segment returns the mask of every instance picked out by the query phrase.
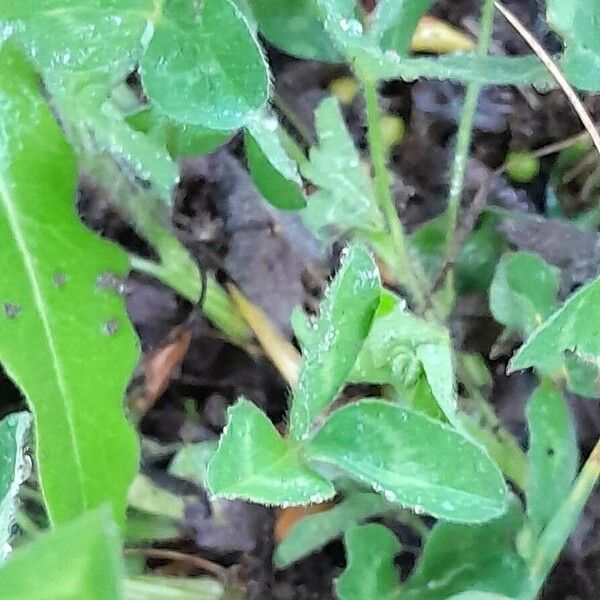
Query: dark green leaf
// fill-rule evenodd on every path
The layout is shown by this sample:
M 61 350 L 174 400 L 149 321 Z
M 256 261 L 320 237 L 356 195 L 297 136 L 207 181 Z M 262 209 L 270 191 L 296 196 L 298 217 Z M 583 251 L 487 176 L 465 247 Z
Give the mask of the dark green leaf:
M 118 529 L 112 520 L 109 508 L 104 508 L 86 513 L 77 519 L 59 527 L 50 533 L 45 534 L 23 548 L 15 552 L 0 569 L 0 587 L 3 600 L 36 600 L 41 599 L 80 600 L 119 600 L 123 598 L 122 582 L 124 571 Z
M 447 520 L 463 522 L 479 522 L 498 517 L 506 510 L 506 487 L 499 470 L 483 450 L 449 427 L 420 414 L 380 400 L 363 400 L 344 407 L 333 413 L 310 443 L 308 451 L 312 459 L 335 465 L 358 479 L 371 485 L 389 501 Z
M 234 129 L 244 124 L 251 113 L 265 105 L 268 95 L 268 81 L 267 66 L 257 41 L 241 11 L 228 0 L 205 0 L 201 5 L 189 0 L 173 0 L 165 5 L 163 14 L 155 26 L 155 33 L 140 64 L 143 84 L 148 96 L 162 113 L 175 121 L 217 129 Z
M 312 425 L 321 412 L 331 404 L 347 380 L 368 332 L 379 301 L 380 283 L 378 271 L 371 255 L 364 247 L 355 244 L 344 252 L 342 265 L 330 287 L 320 309 L 320 315 L 314 326 L 315 330 L 311 345 L 304 349 L 304 360 L 300 371 L 297 389 L 294 393 L 290 416 L 290 433 L 299 439 L 306 439 L 310 434 Z
M 345 539 L 347 555 L 347 568 L 336 581 L 336 591 L 340 600 L 391 600 L 399 597 L 399 578 L 394 563 L 394 558 L 401 548 L 400 543 L 392 532 L 384 526 L 376 524 L 353 527 L 346 535 Z
M 364 230 L 377 233 L 383 229 L 383 218 L 376 204 L 371 180 L 364 169 L 353 141 L 346 128 L 337 100 L 333 98 L 326 98 L 318 107 L 316 113 L 316 127 L 319 135 L 320 145 L 310 150 L 310 162 L 302 166 L 302 174 L 321 189 L 309 197 L 308 206 L 303 212 L 303 218 L 307 226 L 316 233 L 325 237 L 335 231 Z
M 307 466 L 301 454 L 301 449 L 295 440 L 282 438 L 265 414 L 252 403 L 241 398 L 228 412 L 228 422 L 220 440 L 218 450 L 209 465 L 207 483 L 213 494 L 230 499 L 238 498 L 269 505 L 298 505 L 324 501 L 334 495 L 335 491 L 331 483 Z
M 296 523 L 276 549 L 274 561 L 279 568 L 284 568 L 317 550 L 343 534 L 346 530 L 364 519 L 386 511 L 390 508 L 390 504 L 380 495 L 373 493 L 356 491 L 348 494 L 344 500 L 327 511 L 306 516 Z
M 545 381 L 539 386 L 530 399 L 527 408 L 527 418 L 530 434 L 528 457 L 530 470 L 530 479 L 527 491 L 527 512 L 531 523 L 532 533 L 535 539 L 552 518 L 569 493 L 578 468 L 579 460 L 575 428 L 571 414 L 563 396 L 552 383 Z
M 522 525 L 523 520 L 520 508 L 514 502 L 509 511 L 501 518 L 482 525 L 460 525 L 448 523 L 438 523 L 429 535 L 415 571 L 407 583 L 407 589 L 402 596 L 402 600 L 434 600 L 445 599 L 460 592 L 473 591 L 505 594 L 510 597 L 517 597 L 522 590 L 528 577 L 525 563 L 516 553 L 514 547 L 515 539 Z
M 8 415 L 0 423 L 0 562 L 4 559 L 6 550 L 12 534 L 12 530 L 18 506 L 18 494 L 20 485 L 29 475 L 29 457 L 24 453 L 31 422 L 30 413 L 22 412 Z
M 0 152 L 5 159 L 0 166 L 0 238 L 4 247 L 0 257 L 0 291 L 3 333 L 0 337 L 0 358 L 7 373 L 23 391 L 34 412 L 36 431 L 36 455 L 44 496 L 52 522 L 65 522 L 105 502 L 112 501 L 118 520 L 124 519 L 125 493 L 137 468 L 137 442 L 132 428 L 127 423 L 122 409 L 125 389 L 137 360 L 137 342 L 122 300 L 114 287 L 104 285 L 105 280 L 117 281 L 129 271 L 126 253 L 88 231 L 78 220 L 74 208 L 77 176 L 74 156 L 40 91 L 38 76 L 12 45 L 5 45 L 0 53 L 0 64 L 3 75 L 0 81 Z

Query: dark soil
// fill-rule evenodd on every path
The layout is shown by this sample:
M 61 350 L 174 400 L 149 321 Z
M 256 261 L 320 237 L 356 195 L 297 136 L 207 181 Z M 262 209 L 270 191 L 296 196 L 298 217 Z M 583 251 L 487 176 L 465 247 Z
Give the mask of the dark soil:
M 289 314 L 294 306 L 303 304 L 313 310 L 335 262 L 335 248 L 322 257 L 315 242 L 294 218 L 267 207 L 245 171 L 238 138 L 211 156 L 185 161 L 173 217 L 173 228 L 204 269 L 232 278 L 255 303 L 266 311 L 286 335 L 290 333 Z M 250 354 L 226 341 L 208 321 L 195 322 L 189 353 L 166 391 L 141 422 L 141 434 L 158 442 L 215 440 L 223 426 L 226 407 L 243 394 L 265 410 L 275 422 L 281 421 L 287 407 L 287 387 L 269 361 L 257 353 Z M 220 564 L 237 565 L 239 579 L 247 587 L 249 599 L 322 600 L 332 597 L 332 581 L 345 566 L 342 543 L 334 543 L 283 572 L 275 570 L 271 562 L 274 514 L 272 510 L 232 501 L 225 514 L 227 522 L 215 525 L 206 509 L 206 497 L 197 489 L 197 501 L 187 509 L 186 535 L 178 543 Z M 391 82 L 382 89 L 382 107 L 406 119 L 408 135 L 393 151 L 394 190 L 399 211 L 410 230 L 444 210 L 450 161 L 463 93 L 462 87 L 446 82 L 420 81 L 413 84 Z M 540 93 L 533 89 L 487 88 L 482 95 L 476 119 L 474 143 L 464 200 L 467 204 L 493 168 L 499 166 L 509 149 L 533 149 L 581 131 L 581 126 L 560 91 Z M 544 591 L 544 600 L 595 600 L 600 568 L 600 493 L 591 499 L 579 526 Z M 528 225 L 504 225 L 510 246 L 535 250 L 564 269 L 568 287 L 578 284 L 598 271 L 600 246 L 598 235 L 569 228 L 566 233 L 552 223 L 541 223 L 533 229 Z M 155 281 L 133 274 L 128 282 L 128 308 L 146 351 L 153 350 L 188 315 L 191 306 Z M 276 91 L 311 129 L 312 114 L 332 78 L 344 73 L 343 68 L 293 59 L 269 49 Z M 489 362 L 494 374 L 493 401 L 505 424 L 527 444 L 522 409 L 534 383 L 527 375 L 504 376 L 505 356 Z M 486 297 L 475 296 L 464 299 L 453 326 L 461 348 L 488 356 L 497 331 L 486 316 Z M 148 251 L 97 190 L 83 181 L 81 209 L 86 221 L 99 231 L 142 253 Z M 516 187 L 504 178 L 496 181 L 487 202 L 513 210 L 543 214 L 546 185 L 554 157 L 544 159 L 540 175 L 529 185 Z M 586 456 L 600 431 L 600 413 L 596 405 L 573 397 L 573 406 L 578 419 L 582 457 Z M 437 3 L 435 14 L 467 30 L 475 31 L 478 0 L 448 0 Z M 507 3 L 551 50 L 556 41 L 545 29 L 540 3 L 534 0 L 513 0 Z M 493 51 L 513 54 L 529 51 L 504 20 L 496 19 Z M 365 130 L 360 97 L 346 111 L 347 121 L 359 147 L 365 148 Z M 173 490 L 180 484 L 165 476 L 166 461 L 147 458 L 143 468 Z M 412 567 L 418 547 L 400 556 L 399 567 L 405 575 Z M 588 107 L 599 116 L 600 100 L 586 97 Z M 198 414 L 190 417 L 190 401 Z

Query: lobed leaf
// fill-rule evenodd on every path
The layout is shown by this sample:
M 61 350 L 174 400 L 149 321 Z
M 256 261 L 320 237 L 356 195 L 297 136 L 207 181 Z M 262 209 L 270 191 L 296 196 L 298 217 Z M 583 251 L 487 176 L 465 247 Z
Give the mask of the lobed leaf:
M 310 150 L 310 161 L 301 167 L 302 175 L 321 189 L 310 196 L 307 208 L 301 213 L 305 224 L 318 235 L 324 236 L 338 229 L 345 233 L 352 230 L 362 230 L 378 232 L 383 229 L 383 218 L 376 204 L 371 180 L 363 169 L 360 157 L 346 128 L 337 100 L 333 98 L 327 98 L 321 102 L 315 113 L 316 127 L 319 137 L 319 146 Z
M 252 403 L 242 398 L 228 412 L 228 421 L 221 437 L 217 451 L 209 464 L 207 479 L 208 487 L 213 494 L 230 499 L 244 499 L 263 504 L 288 506 L 321 502 L 333 496 L 335 492 L 332 484 L 307 465 L 295 440 L 282 438 L 265 414 Z
M 527 513 L 530 520 L 533 536 L 537 537 L 554 516 L 568 495 L 578 470 L 579 457 L 575 427 L 568 405 L 559 390 L 550 381 L 543 381 L 530 398 L 527 407 L 527 419 L 530 435 L 528 455 L 530 478 L 527 490 Z
M 369 399 L 345 406 L 332 414 L 310 443 L 307 450 L 311 459 L 332 464 L 371 486 L 389 501 L 450 521 L 469 522 L 481 522 L 500 516 L 506 510 L 507 490 L 499 470 L 483 450 L 452 429 L 423 415 L 380 400 Z
M 400 552 L 401 546 L 395 535 L 387 528 L 379 524 L 368 524 L 350 529 L 345 537 L 347 557 L 347 567 L 336 582 L 336 590 L 339 600 L 363 600 L 368 599 L 387 600 L 400 599 L 399 577 L 394 564 L 394 556 Z
M 259 45 L 244 16 L 230 0 L 205 0 L 201 5 L 189 0 L 173 0 L 164 6 L 163 14 L 155 26 L 155 32 L 140 63 L 143 87 L 150 98 L 164 115 L 176 121 L 216 129 L 234 129 L 245 124 L 251 113 L 265 105 L 269 86 L 267 66 Z
M 331 404 L 346 382 L 368 332 L 379 301 L 380 281 L 377 268 L 370 253 L 363 246 L 353 245 L 344 253 L 342 265 L 330 287 L 321 305 L 319 317 L 315 324 L 310 346 L 304 348 L 304 360 L 299 374 L 298 385 L 294 392 L 290 416 L 290 433 L 298 439 L 306 439 L 310 434 L 312 425 L 321 412 Z
M 41 536 L 12 555 L 0 568 L 0 585 L 3 600 L 42 599 L 72 599 L 121 600 L 123 596 L 122 582 L 124 573 L 118 529 L 113 522 L 107 507 L 86 513 L 75 520 Z
M 133 430 L 123 416 L 123 395 L 137 358 L 137 343 L 121 297 L 103 280 L 124 277 L 129 267 L 126 253 L 88 231 L 78 220 L 75 211 L 76 167 L 74 157 L 41 94 L 37 76 L 23 56 L 9 43 L 0 52 L 3 76 L 0 85 L 0 155 L 0 237 L 3 241 L 3 251 L 0 255 L 0 298 L 2 303 L 0 357 L 6 371 L 25 394 L 35 416 L 37 460 L 43 492 L 51 520 L 55 523 L 67 521 L 110 500 L 120 521 L 124 518 L 126 490 L 137 467 L 137 444 Z
M 343 534 L 348 528 L 352 527 L 362 520 L 384 512 L 390 508 L 390 504 L 381 496 L 375 493 L 354 491 L 349 493 L 342 501 L 327 511 L 309 515 L 303 518 L 295 524 L 282 542 L 278 545 L 274 557 L 274 562 L 278 568 L 285 568 L 294 562 L 312 553 Z
M 25 451 L 31 420 L 30 414 L 25 412 L 10 414 L 0 421 L 0 563 L 4 559 L 12 533 L 15 518 L 18 508 L 18 499 L 19 487 L 29 475 L 29 463 Z

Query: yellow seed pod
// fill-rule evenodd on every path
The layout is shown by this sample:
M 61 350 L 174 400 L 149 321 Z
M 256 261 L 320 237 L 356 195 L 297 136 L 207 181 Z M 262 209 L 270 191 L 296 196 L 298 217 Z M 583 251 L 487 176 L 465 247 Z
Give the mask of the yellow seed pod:
M 380 120 L 380 128 L 382 139 L 386 147 L 390 148 L 401 141 L 405 135 L 406 128 L 404 120 L 400 117 L 388 114 L 382 116 Z
M 411 48 L 413 52 L 423 52 L 441 54 L 457 51 L 468 51 L 473 49 L 475 45 L 474 41 L 469 37 L 456 28 L 444 21 L 430 16 L 425 16 L 420 19 L 413 36 L 411 44 Z
M 336 96 L 343 105 L 347 105 L 351 104 L 357 95 L 359 90 L 357 82 L 352 77 L 342 77 L 332 80 L 328 87 L 329 91 L 335 96 Z

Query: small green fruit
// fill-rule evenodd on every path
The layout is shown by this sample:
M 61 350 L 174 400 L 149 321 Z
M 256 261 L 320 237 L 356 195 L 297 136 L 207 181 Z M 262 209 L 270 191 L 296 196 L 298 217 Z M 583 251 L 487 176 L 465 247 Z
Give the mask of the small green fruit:
M 518 183 L 526 183 L 530 182 L 539 174 L 540 168 L 540 162 L 538 158 L 530 152 L 524 151 L 512 151 L 507 154 L 506 164 L 507 163 L 506 171 L 511 180 Z
M 357 83 L 352 77 L 340 77 L 330 82 L 329 86 L 329 90 L 343 105 L 347 105 L 351 104 L 357 95 L 359 88 Z
M 382 139 L 386 147 L 390 148 L 401 141 L 405 137 L 406 126 L 404 120 L 400 117 L 389 115 L 385 115 L 381 117 L 380 124 L 380 128 Z

